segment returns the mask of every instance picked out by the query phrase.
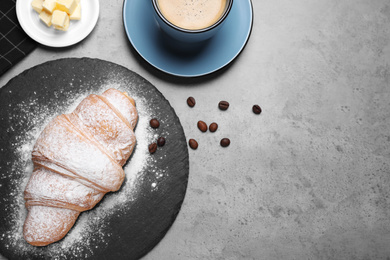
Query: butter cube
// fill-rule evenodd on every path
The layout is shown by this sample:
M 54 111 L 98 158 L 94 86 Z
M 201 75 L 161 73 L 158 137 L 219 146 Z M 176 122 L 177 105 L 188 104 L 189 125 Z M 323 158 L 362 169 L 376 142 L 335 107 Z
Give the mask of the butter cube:
M 56 0 L 45 0 L 43 3 L 43 9 L 47 12 L 51 14 L 53 12 L 57 5 Z
M 52 18 L 51 23 L 55 26 L 60 27 L 64 27 L 65 21 L 66 21 L 66 17 L 68 17 L 67 13 L 59 10 L 54 10 L 52 16 Z
M 68 14 L 67 16 L 66 14 L 65 19 L 63 26 L 60 26 L 54 25 L 54 28 L 58 30 L 67 31 L 69 27 L 70 21 Z
M 43 0 L 33 0 L 31 4 L 32 7 L 36 12 L 41 13 L 43 9 Z
M 77 4 L 77 6 L 73 13 L 70 16 L 70 20 L 80 20 L 81 18 L 81 5 L 79 4 Z
M 69 14 L 69 15 L 73 13 L 75 10 L 77 6 L 77 4 L 76 0 L 56 0 L 57 4 L 56 10 L 57 9 L 63 11 Z
M 51 25 L 52 15 L 49 13 L 43 10 L 39 15 L 39 17 L 49 28 Z

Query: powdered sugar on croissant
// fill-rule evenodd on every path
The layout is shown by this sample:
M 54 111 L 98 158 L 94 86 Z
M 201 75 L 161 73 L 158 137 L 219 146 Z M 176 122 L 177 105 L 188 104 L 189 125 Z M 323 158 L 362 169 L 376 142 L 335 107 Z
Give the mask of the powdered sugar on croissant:
M 134 148 L 136 140 L 133 130 L 138 120 L 138 116 L 134 100 L 126 94 L 114 89 L 109 89 L 101 95 L 90 95 L 82 101 L 72 113 L 56 116 L 45 128 L 38 138 L 32 152 L 32 160 L 34 164 L 34 170 L 25 190 L 26 206 L 29 212 L 24 225 L 24 236 L 27 242 L 36 246 L 44 246 L 62 239 L 68 232 L 75 222 L 80 212 L 91 209 L 102 199 L 105 193 L 119 190 L 125 177 L 122 167 L 130 156 Z

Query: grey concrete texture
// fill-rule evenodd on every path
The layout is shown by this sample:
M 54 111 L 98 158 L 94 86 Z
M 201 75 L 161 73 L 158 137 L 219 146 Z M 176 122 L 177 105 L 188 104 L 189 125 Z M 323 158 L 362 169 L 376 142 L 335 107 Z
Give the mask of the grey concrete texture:
M 0 78 L 0 86 L 26 69 L 45 61 L 66 57 L 88 57 L 104 59 L 123 65 L 146 78 L 163 93 L 179 116 L 187 137 L 199 140 L 198 150 L 190 150 L 190 177 L 186 197 L 177 219 L 163 240 L 143 259 L 246 259 L 390 259 L 390 0 L 296 0 L 253 0 L 254 20 L 252 35 L 244 51 L 227 69 L 207 77 L 188 79 L 170 77 L 151 68 L 132 52 L 123 29 L 121 0 L 101 1 L 101 12 L 97 26 L 91 35 L 81 43 L 68 48 L 54 49 L 41 46 Z M 219 123 L 219 130 L 214 133 L 201 133 L 196 126 L 197 120 Z M 217 106 L 220 100 L 229 100 L 230 106 L 227 111 L 220 111 Z M 231 145 L 226 148 L 220 147 L 219 140 L 224 137 L 231 138 Z M 198 101 L 194 108 L 189 108 L 185 102 L 190 95 Z M 259 104 L 264 111 L 256 116 L 251 110 L 253 104 Z

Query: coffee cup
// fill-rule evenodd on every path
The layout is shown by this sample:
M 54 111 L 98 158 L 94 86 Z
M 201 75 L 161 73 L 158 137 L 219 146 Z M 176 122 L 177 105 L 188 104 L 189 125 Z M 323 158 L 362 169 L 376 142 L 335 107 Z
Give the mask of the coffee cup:
M 222 27 L 233 5 L 233 0 L 151 0 L 153 6 L 156 19 L 161 30 L 176 40 L 188 43 L 196 43 L 205 41 L 215 35 L 218 30 Z

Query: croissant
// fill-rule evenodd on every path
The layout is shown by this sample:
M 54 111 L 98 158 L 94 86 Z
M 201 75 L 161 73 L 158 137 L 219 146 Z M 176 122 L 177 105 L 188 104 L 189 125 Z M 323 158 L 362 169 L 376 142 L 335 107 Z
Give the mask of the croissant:
M 44 246 L 62 239 L 72 227 L 81 212 L 92 209 L 103 197 L 108 192 L 117 191 L 121 186 L 125 176 L 122 166 L 126 163 L 134 148 L 137 139 L 133 131 L 138 119 L 138 115 L 133 98 L 115 89 L 109 89 L 101 95 L 90 95 L 83 100 L 72 113 L 57 116 L 46 126 L 38 138 L 33 148 L 32 155 L 34 170 L 24 191 L 25 205 L 28 211 L 23 230 L 25 240 L 33 246 Z

